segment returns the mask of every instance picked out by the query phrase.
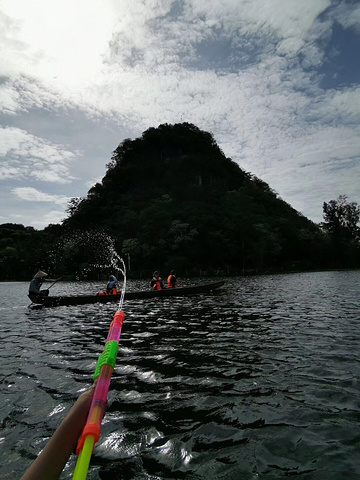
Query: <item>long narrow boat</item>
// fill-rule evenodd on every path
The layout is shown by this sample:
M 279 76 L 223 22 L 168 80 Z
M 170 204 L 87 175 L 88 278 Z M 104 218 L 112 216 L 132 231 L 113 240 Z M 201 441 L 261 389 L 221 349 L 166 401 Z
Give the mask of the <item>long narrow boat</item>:
M 143 291 L 125 292 L 125 300 L 138 299 L 144 299 L 157 297 L 180 296 L 210 292 L 221 287 L 224 283 L 224 280 L 212 283 L 184 287 L 168 288 L 158 291 L 149 290 Z M 37 300 L 33 300 L 33 303 L 49 307 L 86 304 L 97 303 L 118 302 L 122 293 L 118 293 L 114 295 L 91 295 L 69 296 L 50 296 L 38 298 Z

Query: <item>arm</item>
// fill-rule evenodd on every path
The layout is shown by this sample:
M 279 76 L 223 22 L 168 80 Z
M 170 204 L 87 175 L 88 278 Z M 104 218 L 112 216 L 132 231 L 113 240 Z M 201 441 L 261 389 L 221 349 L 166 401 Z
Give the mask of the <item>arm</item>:
M 87 417 L 95 387 L 95 383 L 90 389 L 82 394 L 77 400 L 67 415 L 48 442 L 44 449 L 21 478 L 21 480 L 57 480 L 61 473 L 73 450 L 86 422 Z

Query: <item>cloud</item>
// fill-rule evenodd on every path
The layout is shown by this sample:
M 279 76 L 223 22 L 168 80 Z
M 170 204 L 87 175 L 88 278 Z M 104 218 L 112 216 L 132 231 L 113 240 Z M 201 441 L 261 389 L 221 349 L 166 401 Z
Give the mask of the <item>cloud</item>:
M 68 183 L 73 179 L 69 172 L 69 168 L 68 163 L 74 160 L 79 153 L 76 154 L 67 150 L 60 145 L 54 145 L 21 129 L 12 127 L 0 127 L 0 156 L 1 160 L 0 173 L 0 178 L 5 179 L 11 178 L 18 179 L 32 178 L 37 180 L 61 184 Z
M 231 133 L 242 122 L 253 124 L 253 118 L 274 116 L 272 110 L 284 117 L 282 122 L 296 110 L 308 108 L 310 96 L 322 94 L 313 73 L 304 71 L 302 66 L 313 67 L 322 62 L 324 51 L 321 42 L 331 34 L 331 15 L 318 19 L 331 5 L 330 0 L 318 0 L 306 3 L 280 0 L 227 0 L 220 3 L 216 0 L 188 0 L 182 3 L 154 0 L 150 2 L 105 2 L 98 45 L 90 35 L 93 21 L 87 17 L 82 21 L 83 13 L 81 0 L 69 17 L 70 2 L 66 2 L 57 22 L 50 21 L 51 31 L 39 29 L 37 23 L 43 18 L 55 18 L 58 4 L 37 1 L 35 10 L 31 13 L 33 6 L 20 9 L 11 2 L 5 2 L 6 11 L 17 19 L 19 37 L 28 50 L 46 49 L 46 53 L 38 58 L 38 63 L 62 65 L 65 50 L 73 56 L 74 68 L 64 68 L 61 77 L 51 79 L 31 64 L 28 69 L 20 63 L 19 71 L 3 88 L 4 108 L 11 112 L 32 107 L 69 109 L 79 107 L 90 115 L 108 116 L 138 132 L 157 123 L 178 121 L 182 118 L 215 131 Z M 206 69 L 204 49 L 199 50 L 200 46 L 211 40 L 215 46 L 225 40 L 230 41 L 230 47 L 219 52 L 219 60 L 231 53 L 232 64 L 237 58 L 238 70 L 228 72 L 217 62 L 218 70 L 211 69 L 212 61 Z M 85 45 L 85 40 L 89 42 L 89 49 L 93 48 L 93 55 L 84 55 L 82 48 L 70 48 L 76 43 L 73 38 L 60 49 L 59 42 L 65 29 L 74 23 L 78 25 L 76 44 Z M 96 1 L 86 3 L 92 13 L 98 6 Z M 242 63 L 244 51 L 249 60 L 244 70 Z M 349 8 L 341 14 L 350 19 L 351 13 Z M 39 30 L 34 39 L 29 33 Z M 257 137 L 256 132 L 251 132 L 250 138 Z M 296 56 L 302 54 L 302 63 Z M 35 82 L 25 75 L 37 78 Z
M 21 170 L 20 168 L 16 168 L 4 165 L 0 165 L 0 180 L 4 180 L 18 178 L 21 176 Z
M 42 229 L 51 224 L 57 224 L 61 222 L 66 216 L 62 210 L 55 210 L 45 211 L 45 209 L 38 208 L 40 209 L 36 209 L 36 213 L 32 219 L 28 214 L 13 214 L 12 217 L 11 222 L 21 223 L 29 227 L 29 219 L 31 218 L 31 223 L 30 225 L 37 229 Z
M 20 116 L 34 108 L 59 115 L 79 109 L 89 117 L 102 120 L 109 118 L 138 135 L 146 128 L 167 122 L 189 121 L 212 133 L 226 155 L 239 162 L 241 166 L 267 181 L 288 201 L 313 218 L 318 217 L 319 200 L 314 199 L 347 186 L 345 193 L 355 192 L 356 159 L 359 151 L 360 94 L 358 85 L 325 90 L 321 86 L 320 67 L 326 66 L 328 44 L 335 22 L 359 32 L 360 7 L 352 3 L 312 0 L 301 2 L 294 0 L 146 0 L 106 0 L 53 1 L 37 0 L 33 2 L 2 0 L 0 40 L 5 46 L 0 69 L 8 79 L 0 85 L 0 106 L 4 115 Z M 29 179 L 55 183 L 69 183 L 73 178 L 70 174 L 70 165 L 80 154 L 73 148 L 49 142 L 36 135 L 35 125 L 32 135 L 25 130 L 5 128 L 1 132 L 5 139 L 0 145 L 4 158 L 0 173 L 1 179 Z M 342 168 L 342 178 L 335 173 L 338 168 Z M 74 133 L 68 129 L 67 134 L 70 140 Z M 89 180 L 84 171 L 84 185 Z
M 80 0 L 74 4 L 67 0 L 61 3 L 40 1 L 30 4 L 21 1 L 22 6 L 9 0 L 2 3 L 6 13 L 16 19 L 9 23 L 7 37 L 14 36 L 18 43 L 8 45 L 4 66 L 15 65 L 7 75 L 11 79 L 2 95 L 7 99 L 4 108 L 10 111 L 37 106 L 72 108 L 77 106 L 93 114 L 116 115 L 119 121 L 129 121 L 135 124 L 144 116 L 150 116 L 161 110 L 177 114 L 184 96 L 191 110 L 198 105 L 190 100 L 199 94 L 198 89 L 186 91 L 183 85 L 187 78 L 199 87 L 202 77 L 196 73 L 204 59 L 204 49 L 198 50 L 200 46 L 209 41 L 216 43 L 229 40 L 232 63 L 238 55 L 239 69 L 244 56 L 257 58 L 257 63 L 271 54 L 294 55 L 301 51 L 309 65 L 321 61 L 321 54 L 317 53 L 317 41 L 324 33 L 316 18 L 331 4 L 328 0 L 319 0 L 305 4 L 300 2 L 275 0 L 227 0 L 220 3 L 216 0 L 188 0 L 182 3 L 168 0 L 103 2 L 100 9 L 97 1 Z M 218 58 L 229 55 L 225 50 Z M 260 52 L 255 55 L 254 43 Z M 178 83 L 181 88 L 177 98 Z M 220 63 L 220 75 L 224 74 Z M 26 93 L 19 96 L 18 90 Z M 96 26 L 96 37 L 92 34 Z
M 360 118 L 360 86 L 354 86 L 350 88 L 343 88 L 342 91 L 336 90 L 330 90 L 322 97 L 315 107 L 314 102 L 312 107 L 313 113 L 319 116 L 324 116 L 326 122 L 331 119 L 331 123 L 341 124 L 340 123 L 347 125 L 351 124 L 358 125 Z
M 28 76 L 22 74 L 17 77 L 8 79 L 0 85 L 0 114 L 6 115 L 8 114 L 13 115 L 25 112 L 32 108 L 45 108 L 49 110 L 55 111 L 60 108 L 70 108 L 74 105 L 63 95 L 58 96 L 60 92 L 50 85 L 45 83 L 41 80 L 36 80 Z
M 36 0 L 30 3 L 23 0 L 16 2 L 9 0 L 3 0 L 1 4 L 2 10 L 2 33 L 0 39 L 7 47 L 3 53 L 0 69 L 4 75 L 13 76 L 23 74 L 45 79 L 56 84 L 60 80 L 65 81 L 69 84 L 79 84 L 85 79 L 96 74 L 102 62 L 102 56 L 107 45 L 115 17 L 112 2 L 96 0 L 78 0 L 74 2 L 67 0 L 48 2 L 44 0 Z
M 49 225 L 50 224 L 56 224 L 61 223 L 61 222 L 66 216 L 63 211 L 55 210 L 50 210 L 36 219 L 32 222 L 33 226 L 40 229 L 45 227 Z
M 12 188 L 12 193 L 21 199 L 25 201 L 34 202 L 49 202 L 65 207 L 71 198 L 60 195 L 55 195 L 47 194 L 36 189 L 31 187 L 18 187 L 13 189 Z
M 318 222 L 322 221 L 322 202 L 335 198 L 341 194 L 346 194 L 354 201 L 358 201 L 359 197 L 358 178 L 360 178 L 360 164 L 359 160 L 360 142 L 360 136 L 344 127 L 342 128 L 329 126 L 322 129 L 315 129 L 303 138 L 294 139 L 280 145 L 274 155 L 277 160 L 263 165 L 263 174 L 260 176 L 278 192 L 281 192 L 280 196 L 285 199 L 292 198 L 291 204 L 294 208 Z
M 0 85 L 0 114 L 15 114 L 20 108 L 20 96 L 18 92 L 10 85 Z
M 350 4 L 344 3 L 339 3 L 333 10 L 331 15 L 333 19 L 341 24 L 343 28 L 347 29 L 348 28 L 352 28 L 358 33 L 360 33 L 360 5 L 354 2 L 353 4 L 349 3 Z

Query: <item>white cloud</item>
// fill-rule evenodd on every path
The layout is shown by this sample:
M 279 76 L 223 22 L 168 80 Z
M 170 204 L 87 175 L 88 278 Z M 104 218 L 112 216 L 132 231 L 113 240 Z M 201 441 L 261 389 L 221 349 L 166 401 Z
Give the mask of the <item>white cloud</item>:
M 181 2 L 165 0 L 109 0 L 47 1 L 3 0 L 1 4 L 4 13 L 1 19 L 0 40 L 5 46 L 0 68 L 9 79 L 0 89 L 0 104 L 4 114 L 19 115 L 34 108 L 55 112 L 77 108 L 91 116 L 110 117 L 137 133 L 160 123 L 189 121 L 213 133 L 225 154 L 238 161 L 241 166 L 269 182 L 289 202 L 299 206 L 306 215 L 316 216 L 312 195 L 325 195 L 324 184 L 328 184 L 335 191 L 336 184 L 347 189 L 344 193 L 355 191 L 355 175 L 358 171 L 352 161 L 359 153 L 360 92 L 357 86 L 325 91 L 321 89 L 317 69 L 324 61 L 326 41 L 331 37 L 334 20 L 339 21 L 343 27 L 357 29 L 360 7 L 342 2 L 334 7 L 330 0 L 188 0 Z M 67 147 L 50 143 L 23 130 L 6 128 L 1 132 L 5 139 L 0 144 L 4 159 L 0 172 L 0 179 L 34 179 L 46 182 L 67 183 L 71 181 L 69 166 L 78 154 Z M 217 63 L 212 63 L 212 45 L 221 46 Z M 337 167 L 345 164 L 341 178 L 334 173 Z M 208 46 L 210 51 L 203 55 L 201 48 Z M 231 65 L 230 72 L 224 61 L 228 58 Z M 305 176 L 302 184 L 297 180 L 300 175 Z
M 11 222 L 21 223 L 27 226 L 31 225 L 33 227 L 37 229 L 42 229 L 51 224 L 57 224 L 61 222 L 66 216 L 63 211 L 57 210 L 53 210 L 47 211 L 43 208 L 38 208 L 34 214 L 30 216 L 25 214 L 12 214 Z
M 194 49 L 197 44 L 214 37 L 216 27 L 222 36 L 238 40 L 240 48 L 255 35 L 277 48 L 281 54 L 295 55 L 301 48 L 304 53 L 308 52 L 307 61 L 313 64 L 321 59 L 315 47 L 315 41 L 322 33 L 318 26 L 314 29 L 316 18 L 329 4 L 328 0 L 300 2 L 293 0 L 228 0 L 220 3 L 216 0 L 189 0 L 184 3 L 183 12 L 175 17 L 169 16 L 173 3 L 166 0 L 157 0 L 145 2 L 124 0 L 119 2 L 105 1 L 100 4 L 100 0 L 49 2 L 42 0 L 31 2 L 5 0 L 2 5 L 6 13 L 14 18 L 9 24 L 9 36 L 13 36 L 14 40 L 5 51 L 4 68 L 13 63 L 13 69 L 8 74 L 26 94 L 19 97 L 17 89 L 7 85 L 6 98 L 7 108 L 14 112 L 16 103 L 19 108 L 60 104 L 64 107 L 77 106 L 95 112 L 119 115 L 125 119 L 132 119 L 135 123 L 147 108 L 153 111 L 169 108 L 173 112 L 178 110 L 175 103 L 177 84 L 195 73 L 182 66 L 186 60 L 198 60 Z M 309 46 L 304 49 L 309 35 L 313 37 Z M 36 78 L 35 84 L 29 81 L 28 76 Z M 173 90 L 174 95 L 166 95 Z M 195 81 L 203 80 L 199 76 Z
M 1 101 L 0 108 L 0 114 L 9 114 L 13 115 L 25 112 L 32 108 L 45 108 L 53 111 L 60 108 L 67 108 L 71 106 L 70 101 L 63 96 L 59 96 L 59 92 L 53 86 L 37 81 L 30 77 L 21 74 L 20 76 L 9 80 L 0 85 L 0 97 Z
M 14 89 L 12 85 L 8 86 L 9 85 L 0 85 L 0 114 L 12 114 L 16 113 L 19 109 L 20 100 L 20 96 L 18 92 Z
M 18 187 L 13 189 L 12 188 L 12 193 L 21 199 L 25 201 L 34 202 L 49 202 L 65 207 L 71 198 L 60 195 L 55 195 L 47 194 L 36 189 L 31 187 Z
M 354 201 L 359 201 L 359 195 L 360 163 L 359 159 L 360 143 L 360 132 L 358 128 L 358 134 L 344 127 L 340 128 L 328 126 L 321 129 L 314 130 L 305 137 L 301 137 L 280 145 L 274 155 L 277 160 L 263 166 L 263 172 L 261 177 L 286 199 L 291 198 L 291 203 L 294 207 L 314 220 L 318 222 L 322 221 L 322 203 L 338 197 L 341 194 L 346 194 Z
M 350 88 L 345 88 L 341 91 L 337 90 L 332 90 L 323 95 L 320 102 L 316 104 L 316 113 L 320 116 L 324 116 L 326 120 L 332 119 L 339 123 L 340 121 L 346 124 L 351 124 L 358 125 L 360 120 L 360 87 L 356 86 Z
M 16 168 L 4 165 L 0 165 L 0 180 L 15 179 L 20 177 L 21 175 L 21 170 L 20 168 Z
M 51 144 L 40 138 L 30 134 L 24 130 L 12 127 L 4 128 L 0 127 L 0 156 L 1 160 L 0 171 L 0 178 L 14 178 L 23 179 L 32 178 L 44 181 L 58 183 L 68 183 L 74 178 L 70 175 L 68 163 L 76 158 L 76 155 L 59 145 Z
M 16 17 L 21 40 L 30 50 L 45 48 L 48 53 L 37 60 L 46 64 L 52 59 L 61 68 L 67 44 L 61 46 L 64 30 L 76 23 L 76 45 L 89 42 L 89 51 L 94 49 L 92 55 L 84 56 L 82 50 L 70 47 L 75 45 L 75 38 L 69 39 L 69 47 L 77 68 L 65 68 L 61 77 L 53 81 L 33 67 L 32 59 L 28 69 L 20 63 L 20 77 L 4 87 L 7 109 L 11 111 L 32 107 L 63 108 L 78 107 L 91 114 L 108 115 L 138 131 L 158 123 L 178 121 L 182 117 L 207 128 L 215 124 L 223 132 L 224 126 L 218 119 L 231 117 L 237 123 L 240 117 L 233 115 L 234 105 L 241 108 L 242 121 L 252 123 L 252 117 L 262 115 L 280 104 L 273 101 L 266 103 L 264 96 L 280 92 L 285 117 L 299 98 L 303 103 L 300 107 L 306 107 L 309 93 L 315 89 L 312 75 L 303 72 L 297 62 L 293 62 L 289 70 L 289 62 L 278 57 L 275 50 L 263 57 L 262 61 L 249 68 L 227 75 L 209 70 L 201 71 L 186 66 L 185 59 L 195 59 L 194 46 L 214 35 L 214 27 L 218 27 L 224 36 L 239 40 L 257 36 L 277 48 L 278 54 L 292 57 L 301 50 L 308 66 L 320 64 L 323 55 L 315 42 L 331 33 L 331 25 L 323 21 L 321 25 L 316 17 L 330 5 L 330 0 L 298 2 L 294 0 L 227 0 L 220 3 L 216 0 L 189 0 L 185 2 L 183 12 L 173 19 L 169 13 L 174 2 L 156 0 L 144 3 L 139 1 L 103 2 L 104 7 L 101 11 L 99 38 L 92 35 L 93 18 L 99 3 L 94 0 L 86 2 L 88 12 L 84 18 L 83 2 L 77 2 L 69 21 L 70 2 L 65 2 L 63 12 L 58 16 L 58 3 L 37 0 L 33 11 L 33 4 L 20 8 L 13 2 L 5 1 L 6 12 Z M 38 24 L 42 23 L 50 18 L 51 32 L 41 29 Z M 38 82 L 31 82 L 23 73 L 38 77 Z M 225 120 L 225 124 L 231 131 L 238 126 Z M 242 103 L 250 100 L 253 110 Z M 111 50 L 107 49 L 107 43 L 111 38 Z M 39 32 L 33 37 L 29 33 L 33 31 Z M 94 46 L 95 38 L 99 40 L 99 45 Z M 18 89 L 23 92 L 19 98 Z M 51 20 L 56 17 L 56 24 Z
M 63 211 L 56 210 L 52 210 L 48 212 L 47 212 L 39 217 L 39 218 L 34 219 L 32 223 L 33 224 L 35 228 L 39 228 L 40 229 L 45 227 L 50 224 L 57 224 L 61 222 L 66 216 Z
M 311 28 L 315 19 L 331 4 L 331 0 L 305 0 L 301 3 L 294 0 L 223 0 L 221 3 L 216 0 L 186 0 L 187 14 L 189 19 L 195 17 L 204 18 L 210 25 L 224 23 L 233 27 L 240 25 L 242 33 L 247 34 L 258 33 L 259 29 L 264 31 L 271 30 L 278 32 L 282 37 L 295 35 L 300 36 Z
M 343 28 L 352 28 L 358 33 L 360 33 L 360 4 L 351 4 L 341 3 L 337 5 L 332 14 L 332 16 L 335 20 L 341 24 Z
M 2 0 L 3 18 L 3 29 L 2 40 L 6 39 L 7 47 L 4 53 L 0 68 L 5 75 L 12 75 L 23 74 L 45 79 L 51 83 L 57 84 L 60 80 L 72 85 L 76 84 L 81 87 L 82 81 L 95 74 L 101 66 L 103 55 L 110 37 L 114 20 L 114 13 L 113 2 L 97 0 L 78 0 L 74 2 L 67 0 L 49 2 L 45 0 L 36 0 L 29 2 L 22 0 L 15 2 L 11 0 Z

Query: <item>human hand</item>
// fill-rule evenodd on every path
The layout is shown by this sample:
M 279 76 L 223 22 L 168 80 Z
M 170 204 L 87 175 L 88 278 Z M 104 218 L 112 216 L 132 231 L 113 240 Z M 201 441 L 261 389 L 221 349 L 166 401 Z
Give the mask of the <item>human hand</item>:
M 65 418 L 61 423 L 41 453 L 35 460 L 25 473 L 21 480 L 57 480 L 59 477 L 85 426 L 96 384 L 96 381 L 89 389 L 81 394 Z

